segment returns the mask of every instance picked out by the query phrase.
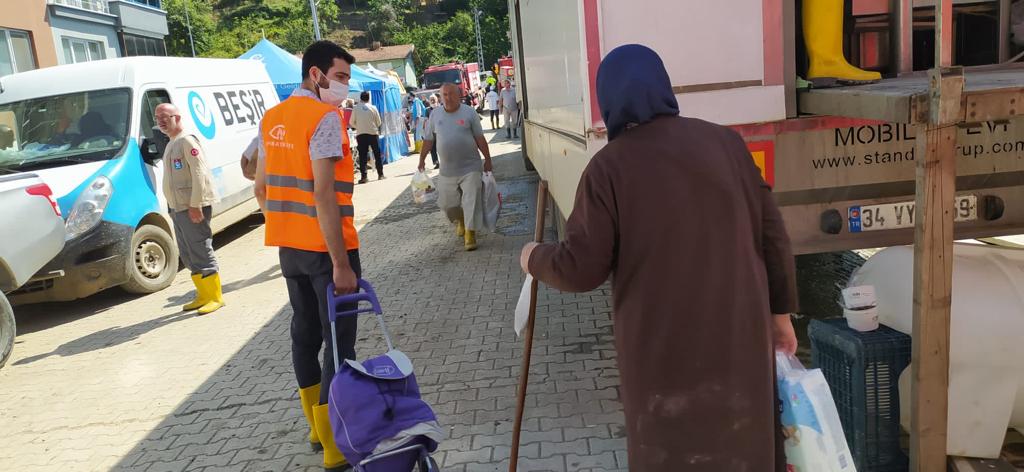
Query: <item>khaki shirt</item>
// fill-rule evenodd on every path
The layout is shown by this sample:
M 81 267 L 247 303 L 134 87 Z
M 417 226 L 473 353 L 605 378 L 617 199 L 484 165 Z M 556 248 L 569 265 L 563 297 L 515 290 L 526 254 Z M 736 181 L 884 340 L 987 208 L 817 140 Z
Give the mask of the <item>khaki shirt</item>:
M 212 183 L 212 175 L 205 158 L 205 154 L 196 138 L 190 135 L 182 134 L 170 141 L 165 150 L 163 158 L 164 167 L 163 186 L 164 194 L 171 210 L 176 211 L 184 211 L 190 208 L 202 208 L 213 204 L 216 200 Z
M 370 135 L 379 135 L 379 128 L 381 127 L 382 121 L 378 110 L 372 105 L 365 103 L 361 103 L 353 109 L 350 126 L 355 129 L 357 135 L 369 134 Z

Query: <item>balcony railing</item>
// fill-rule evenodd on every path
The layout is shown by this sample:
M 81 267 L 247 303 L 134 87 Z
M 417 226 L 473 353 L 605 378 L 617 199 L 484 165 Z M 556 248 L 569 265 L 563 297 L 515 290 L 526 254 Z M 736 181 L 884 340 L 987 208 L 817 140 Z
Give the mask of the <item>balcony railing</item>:
M 68 6 L 101 13 L 110 14 L 107 0 L 49 0 L 49 3 L 54 4 Z

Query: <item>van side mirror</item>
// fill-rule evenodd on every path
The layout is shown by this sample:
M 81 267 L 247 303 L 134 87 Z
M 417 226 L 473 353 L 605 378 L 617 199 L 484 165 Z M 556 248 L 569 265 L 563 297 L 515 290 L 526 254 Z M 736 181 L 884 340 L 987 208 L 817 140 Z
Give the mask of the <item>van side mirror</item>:
M 158 144 L 149 138 L 145 138 L 142 142 L 141 147 L 141 153 L 143 160 L 147 163 L 152 164 L 161 158 Z

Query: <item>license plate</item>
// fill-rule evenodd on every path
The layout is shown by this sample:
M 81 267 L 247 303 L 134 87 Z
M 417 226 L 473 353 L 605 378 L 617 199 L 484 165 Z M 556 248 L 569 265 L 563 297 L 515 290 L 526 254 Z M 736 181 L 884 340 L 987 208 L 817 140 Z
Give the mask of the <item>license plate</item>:
M 915 221 L 915 202 L 900 202 L 875 205 L 853 206 L 849 207 L 848 212 L 849 229 L 851 233 L 908 228 L 914 227 Z M 977 220 L 977 197 L 973 195 L 957 196 L 954 208 L 956 222 Z

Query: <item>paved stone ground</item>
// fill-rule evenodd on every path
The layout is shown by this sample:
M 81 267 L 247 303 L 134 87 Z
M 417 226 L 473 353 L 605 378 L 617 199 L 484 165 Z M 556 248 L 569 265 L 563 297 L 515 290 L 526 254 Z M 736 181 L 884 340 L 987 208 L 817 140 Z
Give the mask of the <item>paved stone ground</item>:
M 274 250 L 262 247 L 263 230 L 256 216 L 216 237 L 226 284 L 228 306 L 208 318 L 179 313 L 177 307 L 189 299 L 192 285 L 184 273 L 170 289 L 137 299 L 114 290 L 78 302 L 17 308 L 19 336 L 12 361 L 0 373 L 0 470 L 112 470 L 167 471 L 196 470 L 319 470 L 320 456 L 309 451 L 290 362 L 288 323 L 291 314 Z M 356 202 L 366 279 L 376 283 L 396 345 L 412 358 L 425 399 L 432 404 L 450 436 L 434 456 L 446 471 L 507 471 L 516 388 L 522 349 L 512 330 L 512 315 L 522 282 L 518 261 L 519 247 L 531 238 L 536 176 L 524 171 L 516 144 L 489 134 L 505 205 L 498 234 L 482 236 L 480 250 L 467 254 L 435 207 L 413 205 L 406 187 L 416 163 L 413 157 L 387 167 L 390 179 L 357 187 Z M 566 294 L 541 289 L 520 471 L 627 470 L 623 424 L 611 331 L 609 296 L 607 288 L 587 294 Z M 383 352 L 379 331 L 371 318 L 362 319 L 357 349 L 361 358 Z

